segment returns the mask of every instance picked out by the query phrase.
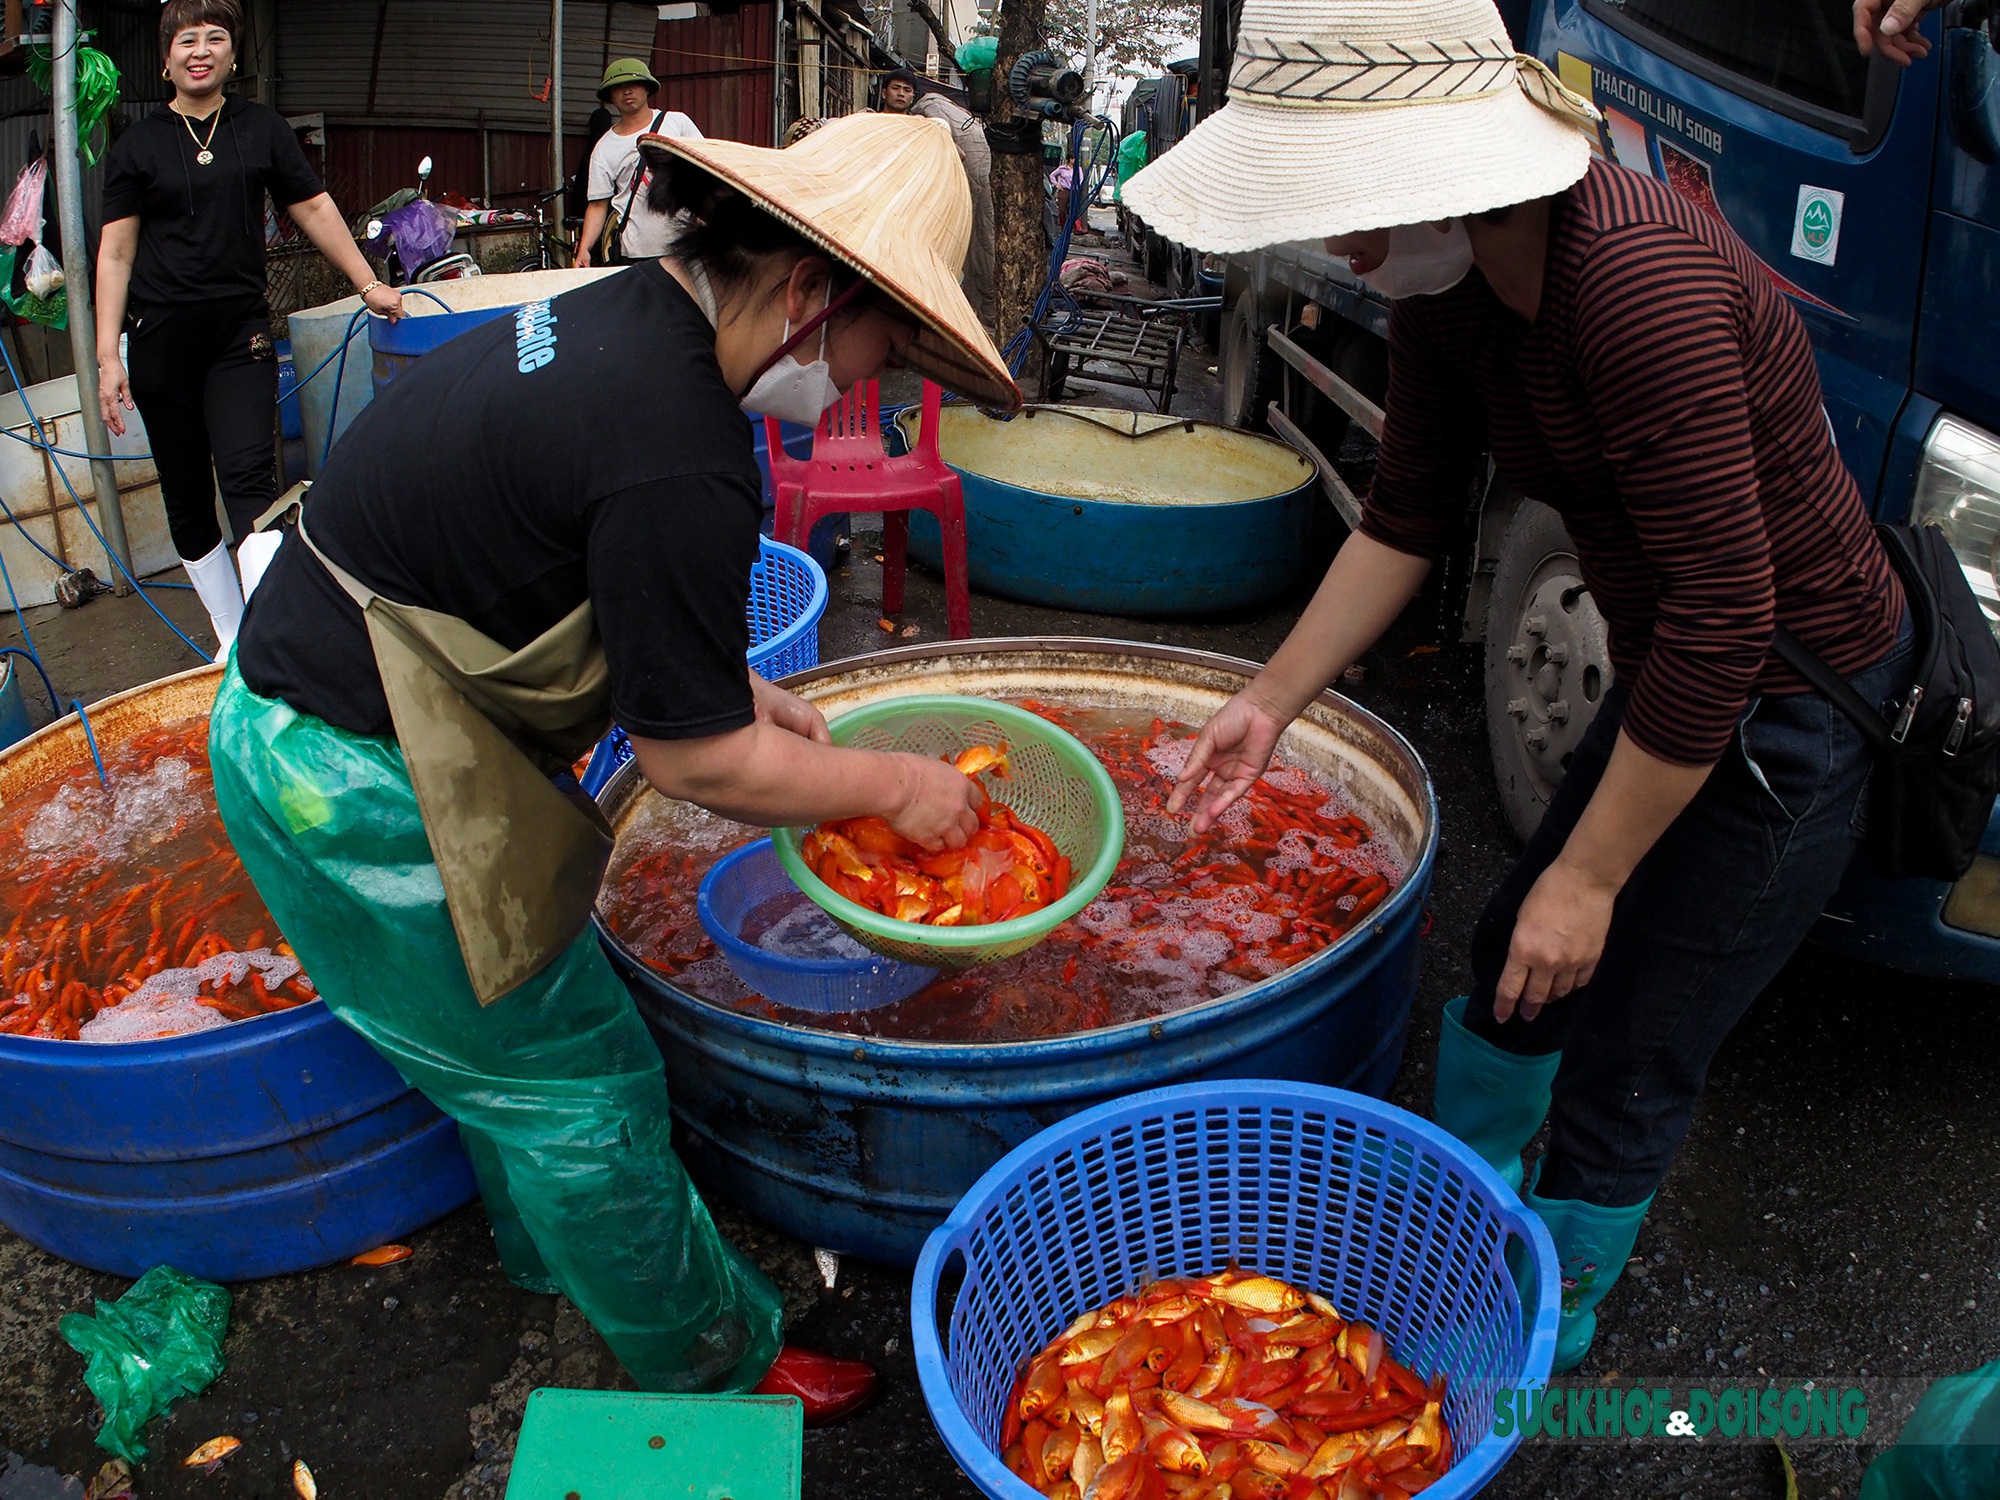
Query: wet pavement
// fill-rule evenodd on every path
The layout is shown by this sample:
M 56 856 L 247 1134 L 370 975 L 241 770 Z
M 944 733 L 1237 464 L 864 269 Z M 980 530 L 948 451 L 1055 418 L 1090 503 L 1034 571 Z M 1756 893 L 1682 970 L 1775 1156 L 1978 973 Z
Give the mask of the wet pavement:
M 2000 1272 L 1985 1216 L 2000 1169 L 2000 1036 L 1990 989 L 1905 978 L 1807 948 L 1758 1002 L 1718 1057 L 1697 1124 L 1638 1241 L 1639 1261 L 1605 1301 L 1597 1349 L 1579 1376 L 1684 1384 L 1922 1382 L 2000 1356 Z M 155 1454 L 139 1475 L 144 1497 L 272 1497 L 289 1494 L 290 1460 L 303 1456 L 329 1500 L 498 1500 L 526 1393 L 537 1386 L 630 1387 L 601 1343 L 564 1300 L 518 1292 L 499 1274 L 482 1211 L 474 1205 L 410 1236 L 414 1258 L 384 1269 L 341 1266 L 238 1286 L 224 1375 L 147 1432 Z M 1363 679 L 1344 688 L 1411 738 L 1437 782 L 1443 826 L 1422 979 L 1394 1101 L 1427 1112 L 1439 1007 L 1464 985 L 1466 942 L 1482 901 L 1514 852 L 1489 775 L 1478 657 L 1424 600 L 1363 663 Z M 805 1494 L 813 1500 L 955 1500 L 975 1494 L 942 1450 L 922 1405 L 909 1345 L 908 1274 L 849 1261 L 826 1289 L 807 1248 L 718 1206 L 718 1219 L 784 1289 L 795 1341 L 879 1364 L 883 1397 L 851 1423 L 806 1437 Z M 60 1263 L 0 1230 L 0 1447 L 58 1475 L 89 1477 L 104 1455 L 91 1445 L 98 1411 L 55 1321 L 126 1283 Z M 1786 1483 L 1774 1444 L 1681 1441 L 1612 1445 L 1530 1444 L 1485 1493 L 1497 1497 L 1782 1497 Z M 136 599 L 103 598 L 76 612 L 32 611 L 31 625 L 60 690 L 87 701 L 194 663 Z M 1076 615 L 975 598 L 975 634 L 1088 634 L 1192 646 L 1263 661 L 1304 604 L 1297 596 L 1238 619 L 1167 624 Z M 824 660 L 885 646 L 871 534 L 863 530 L 838 569 L 821 639 Z M 1803 1497 L 1852 1496 L 1882 1430 L 1863 1443 L 1793 1445 Z M 942 589 L 916 569 L 900 625 L 944 638 Z M 222 1431 L 245 1444 L 213 1477 L 177 1467 L 178 1458 Z M 152 597 L 204 644 L 207 628 L 190 593 Z M 0 1500 L 40 1494 L 0 1450 Z

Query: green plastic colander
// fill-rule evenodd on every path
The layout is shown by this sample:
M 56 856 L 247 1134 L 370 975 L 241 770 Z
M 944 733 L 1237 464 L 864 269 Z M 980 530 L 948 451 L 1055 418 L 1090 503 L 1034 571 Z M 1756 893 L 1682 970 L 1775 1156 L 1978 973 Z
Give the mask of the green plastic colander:
M 847 712 L 829 723 L 836 745 L 950 759 L 969 746 L 1007 746 L 1011 772 L 1005 779 L 983 772 L 979 778 L 991 798 L 1046 833 L 1072 866 L 1072 884 L 1066 896 L 1039 911 L 1002 922 L 968 927 L 939 927 L 887 918 L 836 893 L 807 868 L 800 850 L 805 829 L 773 829 L 776 856 L 799 888 L 862 944 L 893 959 L 935 967 L 965 968 L 1026 951 L 1087 906 L 1108 883 L 1123 851 L 1123 808 L 1111 778 L 1091 751 L 1073 736 L 1040 716 L 1012 705 L 964 696 L 924 695 L 886 700 Z

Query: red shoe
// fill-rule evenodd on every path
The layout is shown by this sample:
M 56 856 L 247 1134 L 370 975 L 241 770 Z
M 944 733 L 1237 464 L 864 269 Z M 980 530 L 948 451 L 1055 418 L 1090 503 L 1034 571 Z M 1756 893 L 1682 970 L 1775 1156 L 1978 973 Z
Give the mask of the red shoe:
M 852 1414 L 870 1401 L 879 1380 L 875 1368 L 862 1361 L 840 1359 L 791 1345 L 783 1346 L 764 1378 L 753 1388 L 756 1395 L 794 1395 L 803 1402 L 805 1423 L 810 1426 L 835 1422 Z

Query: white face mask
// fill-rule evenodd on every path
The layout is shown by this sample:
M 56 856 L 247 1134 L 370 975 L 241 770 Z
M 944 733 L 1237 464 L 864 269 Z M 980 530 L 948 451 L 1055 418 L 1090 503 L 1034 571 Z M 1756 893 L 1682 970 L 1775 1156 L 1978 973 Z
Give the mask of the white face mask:
M 822 414 L 842 396 L 832 377 L 826 356 L 827 326 L 822 323 L 818 357 L 810 364 L 802 364 L 788 351 L 768 367 L 739 402 L 744 411 L 810 427 L 817 425 Z M 790 321 L 786 322 L 784 339 L 790 339 Z
M 816 426 L 824 411 L 842 397 L 833 379 L 825 355 L 827 330 L 822 324 L 819 357 L 810 365 L 801 365 L 789 351 L 771 364 L 738 403 L 746 413 L 767 416 L 806 427 Z M 715 298 L 704 269 L 696 262 L 687 266 L 697 301 L 713 326 L 718 316 Z M 791 337 L 789 319 L 780 345 Z M 830 306 L 832 290 L 829 283 L 827 294 Z
M 1442 234 L 1429 224 L 1402 225 L 1391 228 L 1388 254 L 1382 264 L 1360 278 L 1392 300 L 1412 296 L 1433 295 L 1447 291 L 1459 284 L 1474 266 L 1474 251 L 1462 221 L 1454 220 Z

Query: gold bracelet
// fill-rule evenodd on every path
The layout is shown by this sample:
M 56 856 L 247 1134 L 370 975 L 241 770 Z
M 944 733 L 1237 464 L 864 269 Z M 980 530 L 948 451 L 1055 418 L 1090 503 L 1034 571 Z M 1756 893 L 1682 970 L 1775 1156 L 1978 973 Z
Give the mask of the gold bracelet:
M 371 281 L 360 289 L 358 295 L 365 299 L 366 295 L 373 290 L 377 288 L 382 287 L 385 283 L 379 279 Z

